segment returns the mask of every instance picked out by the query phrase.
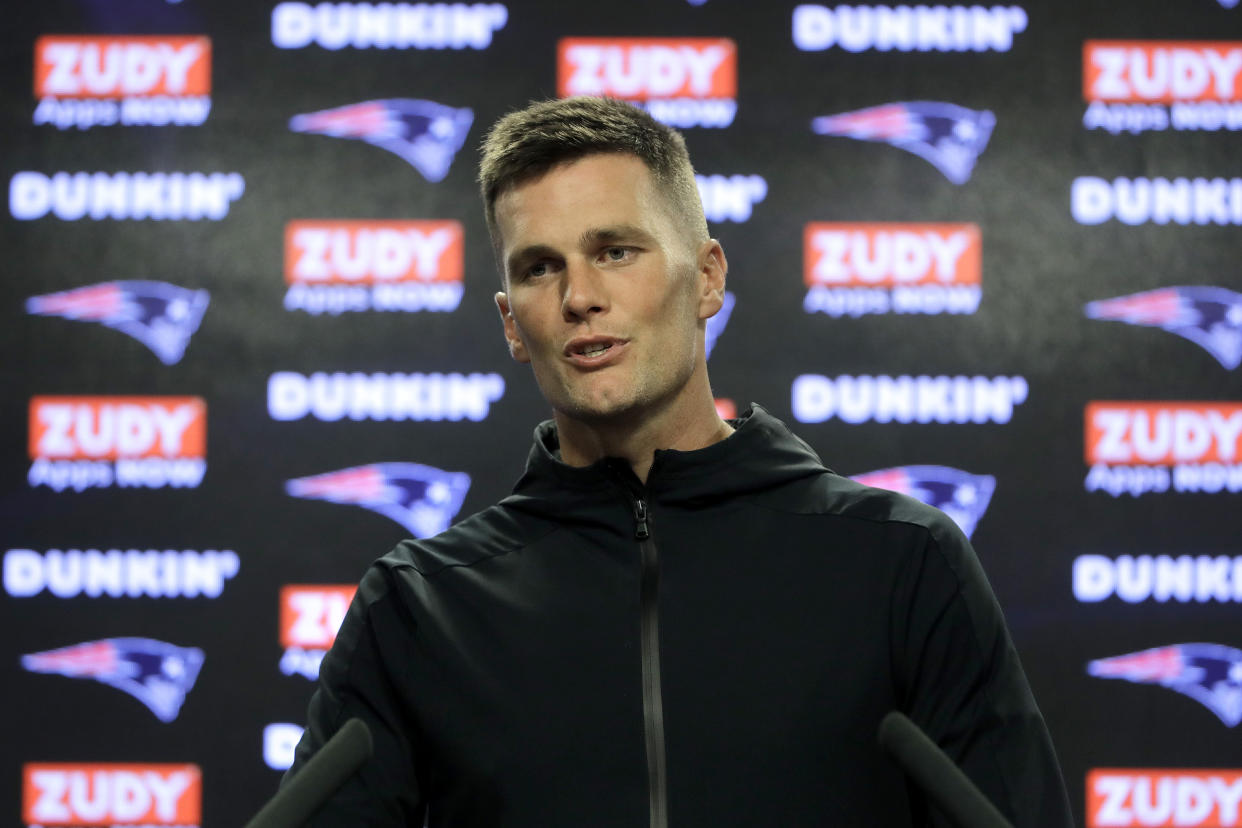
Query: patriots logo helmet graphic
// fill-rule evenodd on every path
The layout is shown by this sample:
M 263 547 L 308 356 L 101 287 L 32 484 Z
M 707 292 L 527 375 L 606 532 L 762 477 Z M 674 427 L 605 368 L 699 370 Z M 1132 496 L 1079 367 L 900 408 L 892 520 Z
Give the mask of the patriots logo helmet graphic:
M 705 336 L 705 357 L 709 359 L 715 343 L 725 329 L 735 304 L 735 296 L 732 292 L 724 291 L 722 305 L 715 315 L 706 319 Z
M 471 482 L 468 474 L 460 472 L 447 472 L 430 466 L 414 463 L 388 462 L 355 467 L 287 481 L 286 490 L 292 496 L 360 506 L 378 512 L 402 525 L 417 538 L 427 538 L 444 531 L 460 509 Z
M 93 679 L 123 691 L 136 698 L 149 708 L 160 721 L 167 723 L 176 719 L 187 695 L 194 685 L 204 660 L 204 652 L 197 648 L 177 646 L 153 639 L 132 637 L 104 639 L 21 656 L 22 667 L 32 672 Z
M 933 465 L 912 465 L 874 471 L 853 476 L 853 480 L 866 485 L 898 492 L 915 498 L 942 511 L 952 519 L 969 539 L 985 512 L 995 489 L 994 476 L 971 474 L 955 468 Z
M 976 160 L 986 147 L 995 123 L 995 116 L 989 111 L 978 111 L 948 103 L 929 101 L 892 103 L 850 112 L 818 117 L 812 121 L 812 131 L 822 135 L 849 137 L 858 140 L 884 142 L 922 157 L 933 165 L 954 184 L 961 185 L 969 179 Z
M 1242 362 L 1242 293 L 1211 286 L 1182 286 L 1164 288 L 1088 303 L 1085 307 L 1086 316 L 1093 319 L 1118 321 L 1140 326 L 1157 327 L 1190 340 L 1208 352 L 1226 369 L 1236 369 Z
M 27 313 L 34 315 L 53 316 L 99 323 L 127 334 L 145 345 L 166 365 L 175 364 L 181 360 L 191 337 L 197 330 L 209 301 L 208 291 L 189 289 L 163 282 L 130 280 L 106 282 L 65 291 L 30 297 L 26 303 Z
M 429 182 L 436 183 L 445 178 L 457 152 L 463 145 L 473 120 L 472 109 L 451 107 L 431 101 L 410 99 L 386 99 L 370 101 L 294 116 L 288 124 L 292 131 L 365 141 L 394 153 L 415 167 Z
M 1088 674 L 1095 677 L 1123 679 L 1135 683 L 1156 684 L 1186 695 L 1207 707 L 1227 726 L 1233 727 L 1242 722 L 1242 650 L 1218 644 L 1202 643 L 1186 643 L 1155 648 L 1133 653 L 1090 661 L 1087 666 Z

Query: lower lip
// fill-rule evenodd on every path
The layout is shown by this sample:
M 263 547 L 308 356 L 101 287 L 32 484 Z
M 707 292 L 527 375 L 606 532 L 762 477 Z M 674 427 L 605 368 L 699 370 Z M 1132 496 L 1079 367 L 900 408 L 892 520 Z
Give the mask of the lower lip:
M 596 355 L 590 356 L 578 353 L 569 353 L 568 358 L 571 363 L 580 368 L 591 369 L 605 367 L 615 363 L 620 357 L 626 343 L 616 342 L 608 349 Z

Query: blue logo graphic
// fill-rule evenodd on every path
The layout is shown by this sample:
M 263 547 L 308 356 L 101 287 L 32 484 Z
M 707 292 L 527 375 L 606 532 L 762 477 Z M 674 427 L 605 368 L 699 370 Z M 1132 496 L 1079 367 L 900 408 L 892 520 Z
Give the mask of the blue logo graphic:
M 915 498 L 942 511 L 954 521 L 969 539 L 979 520 L 983 517 L 995 489 L 995 477 L 988 475 L 975 475 L 950 467 L 931 465 L 913 465 L 879 470 L 853 476 L 853 480 L 866 485 L 898 492 Z
M 435 183 L 444 179 L 458 150 L 462 147 L 473 120 L 472 109 L 454 108 L 430 101 L 409 99 L 388 99 L 370 101 L 294 116 L 289 123 L 291 131 L 362 140 L 396 154 L 416 168 L 428 181 Z
M 204 290 L 193 290 L 158 281 L 113 281 L 60 292 L 30 297 L 25 304 L 28 314 L 60 317 L 99 323 L 127 334 L 148 347 L 167 366 L 180 361 L 191 337 L 198 328 L 209 301 L 209 293 Z
M 989 111 L 976 111 L 948 103 L 925 101 L 893 103 L 840 114 L 817 117 L 812 122 L 812 128 L 817 134 L 848 137 L 858 140 L 884 142 L 917 155 L 931 163 L 954 184 L 960 185 L 969 180 L 976 159 L 985 149 L 995 123 L 995 116 Z
M 1123 679 L 1135 683 L 1159 685 L 1191 697 L 1209 709 L 1227 726 L 1233 727 L 1242 722 L 1242 651 L 1225 645 L 1202 643 L 1188 643 L 1161 647 L 1088 662 L 1087 673 L 1094 677 Z
M 427 538 L 444 531 L 460 509 L 471 482 L 469 475 L 461 472 L 448 472 L 421 464 L 391 462 L 366 465 L 287 481 L 286 490 L 292 496 L 360 506 L 377 512 L 401 524 L 417 538 Z
M 1091 302 L 1085 306 L 1086 315 L 1093 319 L 1118 321 L 1141 326 L 1157 327 L 1190 340 L 1207 351 L 1226 369 L 1236 369 L 1242 362 L 1242 294 L 1224 288 L 1205 286 L 1183 286 L 1163 288 L 1110 299 Z
M 726 328 L 735 303 L 735 295 L 728 291 L 724 291 L 722 306 L 715 315 L 706 319 L 705 336 L 705 357 L 709 359 L 716 341 Z
M 61 675 L 73 678 L 89 678 L 111 686 L 135 697 L 149 708 L 160 721 L 167 723 L 176 719 L 186 696 L 193 687 L 204 660 L 204 652 L 197 648 L 181 647 L 148 638 L 110 638 L 22 656 L 21 665 L 30 672 Z

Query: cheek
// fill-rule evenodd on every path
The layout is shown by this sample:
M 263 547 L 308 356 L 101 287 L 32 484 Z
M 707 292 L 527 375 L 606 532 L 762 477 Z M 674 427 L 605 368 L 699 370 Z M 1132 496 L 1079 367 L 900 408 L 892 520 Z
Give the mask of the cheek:
M 679 275 L 668 299 L 664 304 L 668 324 L 680 332 L 692 336 L 697 328 L 698 314 L 698 297 L 692 271 Z
M 665 344 L 660 348 L 659 361 L 669 367 L 693 363 L 698 329 L 698 306 L 692 281 L 682 278 L 663 298 L 658 307 L 652 309 L 652 318 L 657 320 L 661 341 Z
M 534 307 L 527 304 L 514 304 L 511 310 L 515 332 L 528 347 L 536 345 L 539 340 L 538 332 L 546 326 L 542 325 Z

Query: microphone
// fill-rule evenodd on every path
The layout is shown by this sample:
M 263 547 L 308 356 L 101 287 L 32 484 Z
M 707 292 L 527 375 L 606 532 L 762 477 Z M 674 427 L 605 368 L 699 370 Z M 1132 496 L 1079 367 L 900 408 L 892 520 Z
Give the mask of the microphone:
M 373 746 L 371 732 L 362 720 L 354 718 L 347 721 L 343 726 L 298 773 L 291 777 L 286 787 L 277 792 L 246 825 L 245 828 L 294 828 L 303 824 L 372 754 Z
M 934 804 L 960 828 L 1013 828 L 996 808 L 934 742 L 906 716 L 894 710 L 883 718 L 878 729 L 878 740 L 883 751 L 897 762 Z

